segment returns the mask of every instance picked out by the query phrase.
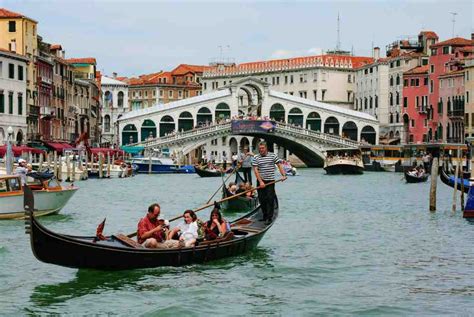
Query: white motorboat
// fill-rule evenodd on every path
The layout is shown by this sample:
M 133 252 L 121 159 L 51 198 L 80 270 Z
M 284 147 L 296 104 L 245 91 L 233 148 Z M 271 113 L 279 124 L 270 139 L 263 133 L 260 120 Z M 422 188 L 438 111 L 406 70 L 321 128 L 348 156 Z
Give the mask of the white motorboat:
M 335 150 L 327 151 L 327 156 L 325 160 L 324 167 L 327 174 L 363 174 L 364 170 L 364 165 L 360 154 L 360 150 L 356 149 L 339 149 Z

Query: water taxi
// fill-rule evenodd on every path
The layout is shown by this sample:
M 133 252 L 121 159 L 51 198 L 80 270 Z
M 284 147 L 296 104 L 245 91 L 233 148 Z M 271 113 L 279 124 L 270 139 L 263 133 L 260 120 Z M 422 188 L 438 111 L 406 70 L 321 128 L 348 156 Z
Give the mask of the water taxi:
M 326 158 L 324 164 L 324 168 L 327 174 L 363 174 L 364 170 L 364 165 L 361 157 L 361 153 L 359 149 L 337 149 L 335 150 L 328 150 L 326 153 Z

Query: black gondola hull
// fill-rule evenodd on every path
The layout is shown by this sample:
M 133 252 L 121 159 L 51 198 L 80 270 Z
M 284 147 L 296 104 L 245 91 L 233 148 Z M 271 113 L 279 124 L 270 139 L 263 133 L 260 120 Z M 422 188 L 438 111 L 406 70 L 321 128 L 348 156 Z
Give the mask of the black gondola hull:
M 428 174 L 424 174 L 423 176 L 419 177 L 413 176 L 411 175 L 407 172 L 405 172 L 405 178 L 407 183 L 417 183 L 426 182 L 429 176 Z
M 441 181 L 445 184 L 453 188 L 454 188 L 454 181 L 451 176 L 449 176 L 443 168 L 440 168 L 439 171 Z M 462 190 L 461 181 L 462 180 L 458 179 L 457 186 L 457 190 Z M 467 186 L 464 186 L 464 192 L 467 193 L 469 192 L 470 185 Z M 464 177 L 463 182 L 467 183 L 466 182 L 465 179 Z
M 220 177 L 224 174 L 221 172 L 213 172 L 203 169 L 200 168 L 195 166 L 195 170 L 197 174 L 201 177 Z

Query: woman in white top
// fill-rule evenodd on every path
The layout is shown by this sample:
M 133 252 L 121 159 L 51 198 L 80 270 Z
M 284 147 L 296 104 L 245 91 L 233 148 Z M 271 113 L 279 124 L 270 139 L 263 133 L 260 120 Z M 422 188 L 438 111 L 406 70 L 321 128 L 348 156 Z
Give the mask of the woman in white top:
M 179 232 L 179 241 L 182 241 L 185 247 L 190 247 L 194 246 L 198 237 L 198 230 L 197 217 L 193 210 L 186 210 L 183 215 L 184 222 L 180 224 L 172 230 L 169 233 L 168 239 L 172 239 L 175 234 Z

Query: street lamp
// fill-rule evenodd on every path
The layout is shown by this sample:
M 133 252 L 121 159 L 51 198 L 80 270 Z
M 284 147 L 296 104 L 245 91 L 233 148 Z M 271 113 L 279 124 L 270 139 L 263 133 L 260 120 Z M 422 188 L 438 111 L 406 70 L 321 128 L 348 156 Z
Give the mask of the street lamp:
M 8 175 L 12 174 L 13 170 L 13 161 L 12 144 L 13 134 L 14 132 L 12 127 L 10 125 L 7 129 L 7 136 L 8 134 L 7 141 L 7 146 L 6 159 L 5 157 L 6 163 L 6 169 L 7 175 Z

